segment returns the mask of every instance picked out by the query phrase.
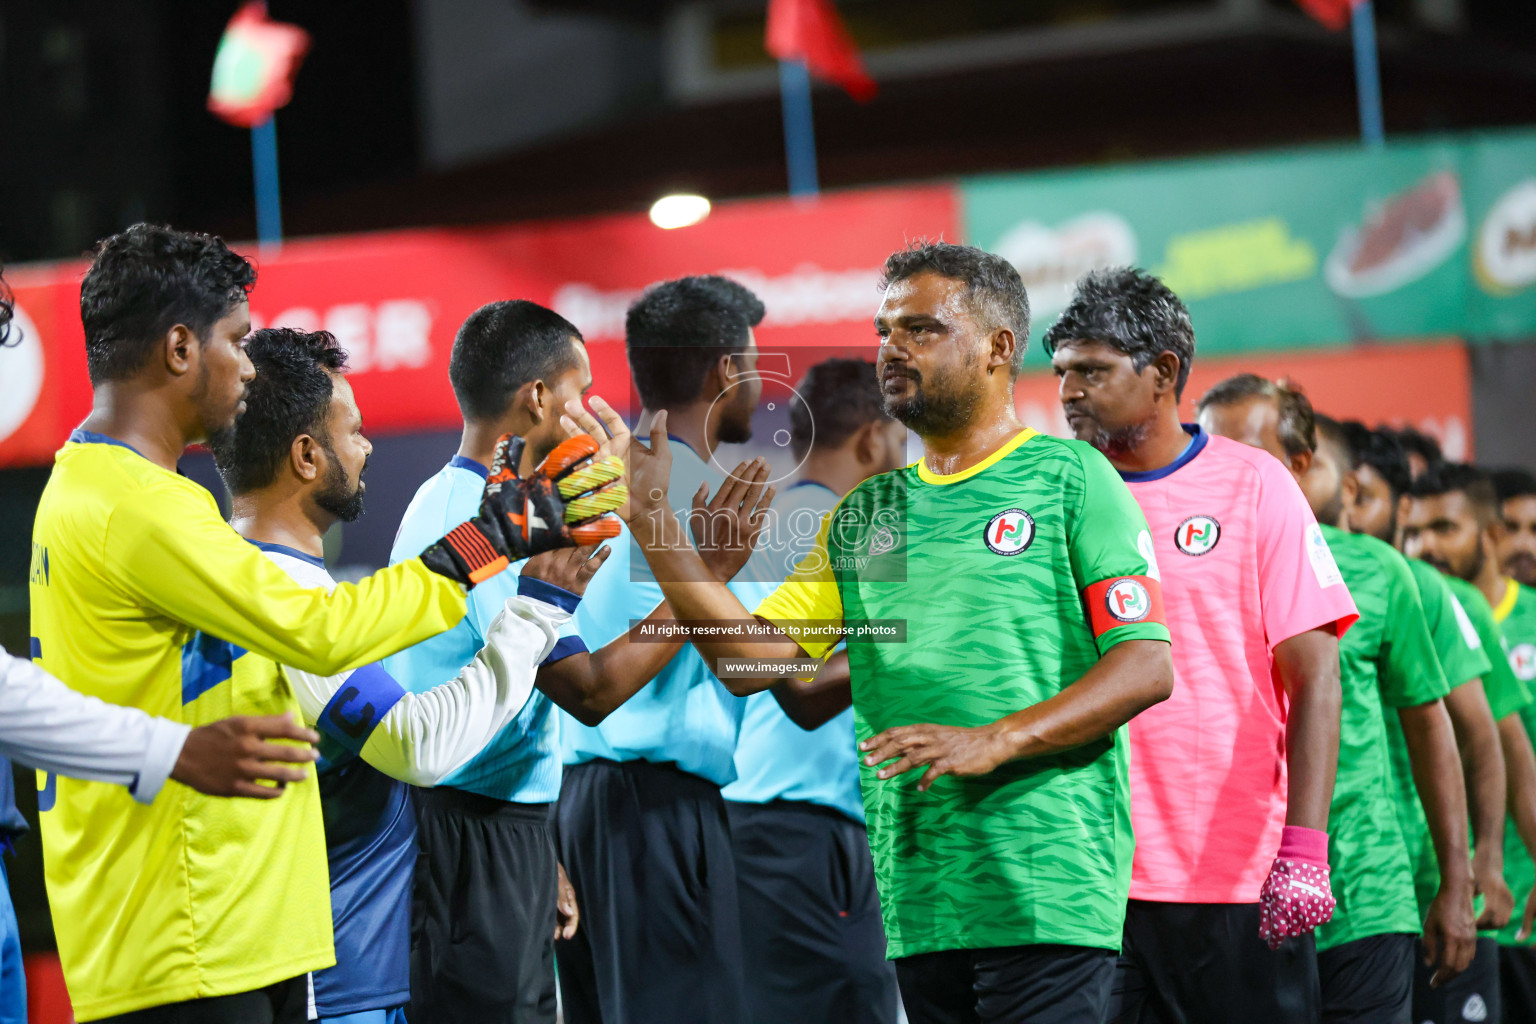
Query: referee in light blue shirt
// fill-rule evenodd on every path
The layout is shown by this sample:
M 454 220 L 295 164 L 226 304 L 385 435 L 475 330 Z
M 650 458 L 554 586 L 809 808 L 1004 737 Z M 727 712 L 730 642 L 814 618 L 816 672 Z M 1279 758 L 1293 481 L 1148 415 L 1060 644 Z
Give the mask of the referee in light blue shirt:
M 727 692 L 691 645 L 685 645 L 647 687 L 594 728 L 566 718 L 560 730 L 566 771 L 557 810 L 559 850 L 583 911 L 582 926 L 573 939 L 556 944 L 567 1024 L 654 1024 L 665 1021 L 740 1024 L 745 1018 L 741 928 L 730 834 L 720 788 L 735 780 L 734 754 L 746 701 Z M 761 390 L 752 328 L 764 317 L 763 305 L 749 290 L 723 277 L 687 277 L 653 286 L 628 311 L 625 342 L 634 384 L 645 410 L 639 423 L 665 408 L 674 458 L 669 494 L 684 521 L 701 481 L 715 490 L 722 475 L 710 463 L 717 444 L 747 442 Z M 576 621 L 581 636 L 602 644 L 647 614 L 662 597 L 626 533 L 612 542 L 613 554 L 588 584 Z M 750 608 L 771 589 L 767 584 L 736 583 L 731 586 Z
M 749 696 L 735 757 L 737 780 L 725 788 L 744 928 L 749 1016 L 753 1022 L 835 1021 L 839 1024 L 895 1024 L 898 1000 L 895 973 L 889 961 L 864 820 L 846 657 L 835 657 L 818 673 L 809 702 L 786 695 L 793 721 L 770 690 Z M 801 401 L 791 405 L 790 443 L 795 459 L 803 461 L 798 478 L 774 503 L 768 533 L 759 539 L 754 559 L 738 579 L 781 580 L 811 548 L 822 520 L 847 492 L 869 477 L 905 465 L 906 428 L 885 414 L 873 363 L 855 359 L 830 359 L 812 367 L 797 387 Z

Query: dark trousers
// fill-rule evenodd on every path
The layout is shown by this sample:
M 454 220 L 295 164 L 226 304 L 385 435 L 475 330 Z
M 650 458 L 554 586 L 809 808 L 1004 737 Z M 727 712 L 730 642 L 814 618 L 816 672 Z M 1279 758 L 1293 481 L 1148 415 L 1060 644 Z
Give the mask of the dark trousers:
M 729 827 L 719 786 L 668 764 L 596 760 L 566 768 L 557 812 L 560 853 L 583 915 L 575 938 L 558 943 L 559 975 L 566 1024 L 742 1024 L 744 975 L 737 887 Z
M 911 1024 L 1101 1024 L 1114 972 L 1115 956 L 1111 950 L 1043 944 L 981 949 L 947 950 L 898 958 L 895 963 L 903 1003 Z
M 1500 991 L 1504 1024 L 1529 1024 L 1536 1021 L 1536 949 L 1501 945 L 1499 949 L 1500 967 Z
M 557 864 L 548 804 L 514 804 L 452 789 L 419 789 L 415 794 L 419 845 L 411 936 L 411 996 L 407 1019 L 424 1024 L 553 1024 L 557 1015 L 552 939 L 556 924 Z
M 809 1021 L 835 1021 L 841 1024 L 894 1024 L 898 1016 L 895 971 L 888 959 L 872 860 L 864 827 L 836 810 L 807 802 L 778 800 L 763 804 L 726 802 L 736 867 L 747 972 L 745 989 L 750 1020 L 757 1024 Z
M 1130 900 L 1128 906 L 1122 954 L 1118 961 L 1107 1021 L 1116 1024 L 1314 1024 L 1321 1014 L 1318 969 L 1313 936 L 1286 940 L 1279 950 L 1271 951 L 1259 936 L 1259 904 L 1189 904 Z
M 1494 938 L 1478 936 L 1473 962 L 1465 971 L 1436 988 L 1429 987 L 1433 971 L 1423 963 L 1424 948 L 1418 943 L 1413 991 L 1413 1020 L 1425 1024 L 1490 1024 L 1501 1019 L 1502 1011 L 1499 946 Z
M 1366 937 L 1342 944 L 1317 954 L 1322 1003 L 1322 1024 L 1412 1024 L 1414 962 L 1418 936 L 1410 934 L 1383 934 Z
M 305 1024 L 308 1018 L 308 974 L 252 991 L 169 1004 L 99 1019 L 99 1024 Z

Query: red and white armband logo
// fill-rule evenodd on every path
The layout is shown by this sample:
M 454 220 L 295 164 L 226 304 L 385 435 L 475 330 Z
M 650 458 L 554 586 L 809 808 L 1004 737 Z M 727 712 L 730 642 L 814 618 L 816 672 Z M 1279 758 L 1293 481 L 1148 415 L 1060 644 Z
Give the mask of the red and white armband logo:
M 1093 631 L 1096 637 L 1118 626 L 1140 622 L 1165 622 L 1160 582 L 1152 577 L 1135 575 L 1109 578 L 1085 588 L 1084 595 Z

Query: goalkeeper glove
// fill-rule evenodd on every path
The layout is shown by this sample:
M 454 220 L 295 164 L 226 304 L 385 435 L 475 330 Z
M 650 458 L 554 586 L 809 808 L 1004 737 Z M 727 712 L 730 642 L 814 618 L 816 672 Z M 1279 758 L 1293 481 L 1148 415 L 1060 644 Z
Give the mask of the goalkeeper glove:
M 628 496 L 622 460 L 612 455 L 599 459 L 597 441 L 584 434 L 569 438 L 556 447 L 525 481 L 516 474 L 524 447 L 524 439 L 505 434 L 499 439 L 478 516 L 462 524 L 427 549 L 421 557 L 428 567 L 471 588 L 513 563 L 555 548 L 593 544 L 619 535 L 619 523 L 611 513 L 623 505 Z
M 1326 833 L 1298 826 L 1285 826 L 1282 831 L 1281 847 L 1260 894 L 1260 935 L 1272 950 L 1278 949 L 1285 938 L 1302 936 L 1330 920 L 1335 906 L 1335 900 L 1331 893 L 1329 865 L 1327 859 L 1328 837 Z

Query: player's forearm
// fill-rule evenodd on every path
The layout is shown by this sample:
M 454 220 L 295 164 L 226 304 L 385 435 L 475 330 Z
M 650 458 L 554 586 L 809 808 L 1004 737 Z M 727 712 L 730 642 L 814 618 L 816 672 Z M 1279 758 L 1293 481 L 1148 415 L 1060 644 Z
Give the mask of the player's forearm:
M 653 640 L 655 627 L 674 620 L 669 605 L 663 601 L 639 624 L 596 651 L 563 659 L 540 670 L 537 685 L 550 699 L 584 725 L 595 726 L 651 681 L 682 648 L 686 642 L 680 639 Z
M 1159 640 L 1128 640 L 1115 645 L 1075 682 L 1047 700 L 1004 717 L 991 727 L 1004 747 L 1007 761 L 1035 757 L 1071 749 L 1109 734 L 1145 709 L 1170 697 L 1173 689 L 1173 669 L 1170 644 Z
M 1506 809 L 1506 768 L 1498 730 L 1479 680 L 1475 679 L 1455 687 L 1443 700 L 1450 717 L 1462 763 L 1474 844 L 1474 854 L 1481 859 L 1493 858 L 1497 864 L 1502 865 L 1504 828 Z
M 1439 867 L 1442 889 L 1472 888 L 1473 879 L 1466 837 L 1467 808 L 1465 786 L 1451 722 L 1442 702 L 1434 701 L 1428 704 L 1398 709 L 1416 788 L 1426 815 Z
M 1515 712 L 1498 721 L 1497 725 L 1506 769 L 1506 788 L 1508 813 L 1525 848 L 1536 858 L 1536 755 L 1519 715 Z
M 799 727 L 810 732 L 835 717 L 851 705 L 851 673 L 846 651 L 839 651 L 830 658 L 810 680 L 795 678 L 782 679 L 772 684 L 771 691 L 786 716 Z
M 1288 783 L 1287 825 L 1326 831 L 1335 781 L 1339 748 L 1342 696 L 1340 683 L 1337 638 L 1332 632 L 1312 630 L 1283 641 L 1275 647 L 1275 661 L 1290 701 L 1286 735 Z
M 707 622 L 713 625 L 737 624 L 744 628 L 757 628 L 760 622 L 708 568 L 690 542 L 670 536 L 666 521 L 676 522 L 668 512 L 660 516 L 644 515 L 633 520 L 630 525 L 675 618 L 681 621 Z M 776 636 L 752 641 L 733 637 L 691 635 L 689 639 L 714 672 L 721 658 L 765 659 L 801 657 L 801 646 L 783 632 L 775 629 Z M 722 680 L 731 692 L 741 697 L 767 688 L 772 679 L 747 679 Z

